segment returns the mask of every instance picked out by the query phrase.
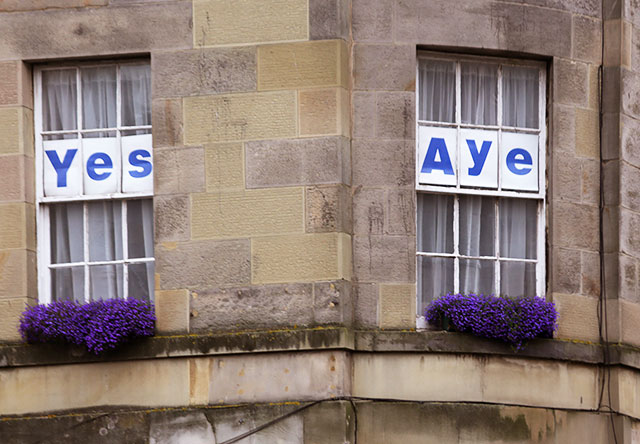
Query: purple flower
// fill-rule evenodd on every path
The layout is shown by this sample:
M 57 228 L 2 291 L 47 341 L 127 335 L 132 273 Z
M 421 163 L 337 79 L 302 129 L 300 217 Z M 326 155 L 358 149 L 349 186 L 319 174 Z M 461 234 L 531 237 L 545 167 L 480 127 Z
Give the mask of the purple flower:
M 528 340 L 538 337 L 551 338 L 557 326 L 557 312 L 553 303 L 538 297 L 521 297 L 517 298 L 501 297 L 471 294 L 467 295 L 450 293 L 433 301 L 425 311 L 425 317 L 428 323 L 437 327 L 442 327 L 442 318 L 446 316 L 455 330 L 483 337 L 499 339 L 512 344 L 516 350 L 522 349 Z
M 95 301 L 81 305 L 75 302 L 65 301 L 54 302 L 48 305 L 42 304 L 27 308 L 21 316 L 19 330 L 23 339 L 30 343 L 68 343 L 86 346 L 88 350 L 96 354 L 108 349 L 112 349 L 134 337 L 154 336 L 155 327 L 155 315 L 153 306 L 146 302 L 134 299 L 110 299 Z

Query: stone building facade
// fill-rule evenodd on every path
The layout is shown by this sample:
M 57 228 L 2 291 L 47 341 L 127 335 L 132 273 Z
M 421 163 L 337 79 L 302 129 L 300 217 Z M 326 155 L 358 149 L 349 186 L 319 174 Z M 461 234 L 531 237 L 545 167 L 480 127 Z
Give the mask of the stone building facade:
M 0 443 L 115 442 L 140 443 L 227 443 L 249 431 L 244 443 L 386 443 L 438 442 L 640 443 L 640 147 L 640 5 L 630 0 L 470 0 L 456 3 L 449 0 L 0 0 Z M 451 58 L 473 56 L 489 62 L 496 58 L 539 63 L 545 76 L 544 206 L 545 296 L 560 312 L 555 339 L 535 340 L 518 354 L 506 345 L 460 334 L 417 329 L 416 216 L 416 92 L 418 55 L 425 52 Z M 70 347 L 21 344 L 16 325 L 25 306 L 48 298 L 38 280 L 42 238 L 36 235 L 41 219 L 39 150 L 34 73 L 43 68 L 66 63 L 116 62 L 139 59 L 150 63 L 154 178 L 153 209 L 157 336 L 97 357 Z

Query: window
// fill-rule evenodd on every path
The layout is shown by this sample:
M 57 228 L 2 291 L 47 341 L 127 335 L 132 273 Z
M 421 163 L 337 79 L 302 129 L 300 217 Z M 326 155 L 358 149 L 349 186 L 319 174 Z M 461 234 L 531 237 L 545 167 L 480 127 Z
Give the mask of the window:
M 153 299 L 154 277 L 153 236 L 153 193 L 150 84 L 150 68 L 148 62 L 126 62 L 53 66 L 43 66 L 34 70 L 38 231 L 38 247 L 39 291 L 41 302 L 72 300 L 80 302 L 110 298 L 135 298 L 149 300 Z
M 416 184 L 417 192 L 417 239 L 418 315 L 422 314 L 430 301 L 448 292 L 481 293 L 513 296 L 528 295 L 544 295 L 545 285 L 544 252 L 544 218 L 545 70 L 542 64 L 515 61 L 471 58 L 447 58 L 439 55 L 423 54 L 418 61 L 417 140 Z M 419 318 L 418 325 L 423 326 L 423 318 Z

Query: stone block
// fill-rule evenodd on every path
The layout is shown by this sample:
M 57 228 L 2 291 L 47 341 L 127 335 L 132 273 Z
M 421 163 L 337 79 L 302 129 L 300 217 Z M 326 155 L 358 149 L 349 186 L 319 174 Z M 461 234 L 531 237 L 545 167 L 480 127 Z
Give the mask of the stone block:
M 598 317 L 598 299 L 596 298 L 557 293 L 553 293 L 552 298 L 558 312 L 558 328 L 555 334 L 556 337 L 564 339 L 574 339 L 590 341 L 598 341 L 599 336 Z
M 640 212 L 640 169 L 625 162 L 621 161 L 619 164 L 620 204 L 624 207 L 635 212 Z
M 385 234 L 415 235 L 416 231 L 416 222 L 415 218 L 416 210 L 416 193 L 409 190 L 396 190 L 392 189 L 388 191 L 387 200 L 388 209 Z
M 205 145 L 206 188 L 208 192 L 229 189 L 244 189 L 245 184 L 244 175 L 244 153 L 243 144 L 235 142 L 229 143 L 209 144 Z
M 618 280 L 618 290 L 617 297 L 632 303 L 636 303 L 640 302 L 637 285 L 637 259 L 624 254 L 618 254 L 618 273 L 614 274 L 610 279 L 615 279 L 616 275 Z
M 298 105 L 299 109 L 300 134 L 304 136 L 323 135 L 341 135 L 348 136 L 350 132 L 350 116 L 349 93 L 343 88 L 333 88 L 329 89 L 316 89 L 299 91 Z
M 25 367 L 3 372 L 3 396 L 0 400 L 0 415 L 48 412 L 63 409 L 73 410 L 98 406 L 116 406 L 129 405 L 155 407 L 186 406 L 189 401 L 189 376 L 187 359 L 162 359 L 158 360 L 132 360 L 120 362 L 107 362 Z
M 150 444 L 180 444 L 184 443 L 195 444 L 208 444 L 216 442 L 212 426 L 203 412 L 195 412 L 183 413 L 178 416 L 161 412 L 159 415 L 152 417 L 150 424 L 149 435 Z
M 0 156 L 0 170 L 2 173 L 0 176 L 0 201 L 15 201 L 34 202 L 35 198 L 34 190 L 35 186 L 35 179 L 34 175 L 35 163 L 33 158 L 22 155 L 9 155 L 5 156 Z
M 593 111 L 580 108 L 576 108 L 576 122 L 575 126 L 576 154 L 579 156 L 598 159 L 600 155 L 599 150 L 600 137 L 599 130 L 599 116 L 597 111 Z
M 576 164 L 580 161 L 576 157 L 568 155 L 558 155 L 553 159 L 552 178 L 551 188 L 553 198 L 556 202 L 560 200 L 578 203 L 581 203 L 581 182 L 575 178 Z M 599 180 L 599 172 L 598 177 Z
M 593 206 L 581 205 L 565 202 L 553 202 L 553 215 L 552 226 L 554 243 L 559 247 L 576 248 L 588 249 L 594 251 L 598 251 L 599 245 L 598 225 L 599 221 L 598 208 Z
M 23 107 L 9 107 L 5 108 L 0 108 L 0 134 L 4 134 L 0 142 L 0 155 L 5 154 L 23 154 L 33 157 L 33 115 L 31 110 Z
M 552 291 L 560 293 L 564 293 L 579 294 L 581 289 L 581 252 L 577 250 L 564 249 L 555 247 L 552 251 Z
M 620 151 L 616 154 L 622 159 L 635 167 L 640 168 L 640 153 L 637 148 L 640 143 L 640 122 L 626 116 L 620 116 L 619 122 L 620 138 Z
M 639 73 L 622 68 L 620 70 L 621 76 L 620 81 L 621 89 L 620 91 L 621 105 L 622 112 L 635 119 L 640 119 L 640 73 Z
M 555 58 L 553 66 L 553 79 L 554 103 L 586 107 L 588 104 L 588 65 L 584 63 L 566 59 L 559 58 Z
M 32 204 L 18 203 L 2 203 L 0 206 L 0 249 L 24 248 L 35 251 L 35 209 Z
M 622 129 L 625 125 L 623 115 L 616 113 L 604 113 L 602 116 L 602 139 L 603 143 L 602 150 L 602 160 L 606 161 L 611 160 L 617 160 L 620 156 L 621 146 L 624 146 L 621 141 L 621 133 Z
M 380 328 L 385 329 L 413 329 L 416 325 L 416 288 L 415 284 L 380 284 Z
M 620 199 L 620 191 L 621 187 L 620 180 L 620 161 L 612 161 L 604 162 L 603 169 L 603 181 L 604 201 L 607 206 L 619 205 Z
M 575 129 L 576 111 L 575 107 L 562 105 L 554 104 L 552 114 L 552 127 L 551 136 L 552 144 L 551 155 L 554 157 L 552 162 L 555 162 L 555 157 L 562 157 L 553 155 L 562 152 L 563 156 L 569 153 L 575 156 L 575 137 L 576 133 Z
M 577 15 L 573 17 L 573 58 L 596 64 L 600 64 L 601 54 L 601 41 L 602 37 L 601 20 L 595 19 Z M 605 55 L 608 53 L 605 49 Z
M 156 291 L 154 295 L 155 299 L 155 307 L 157 319 L 156 326 L 157 332 L 161 334 L 172 333 L 185 333 L 189 332 L 189 320 L 190 316 L 189 301 L 189 290 L 166 290 L 164 291 Z
M 386 224 L 388 217 L 387 194 L 387 190 L 379 188 L 358 187 L 354 190 L 353 197 L 354 234 L 359 235 L 367 235 L 371 234 L 380 235 L 386 232 Z
M 350 280 L 352 267 L 351 256 L 351 236 L 341 233 L 318 233 L 314 234 L 260 237 L 252 239 L 252 283 L 272 283 L 329 280 L 344 279 Z
M 415 139 L 415 92 L 379 92 L 377 95 L 376 118 L 376 135 L 379 138 L 392 139 Z
M 582 276 L 581 283 L 581 294 L 587 296 L 598 297 L 600 293 L 600 258 L 598 253 L 583 251 L 581 254 L 581 262 L 582 266 L 581 271 Z
M 359 282 L 354 285 L 355 299 L 354 318 L 354 322 L 357 328 L 374 329 L 379 327 L 379 293 L 378 284 L 374 283 L 365 283 Z
M 397 187 L 414 188 L 415 178 L 415 141 L 364 139 L 354 139 L 352 143 L 352 178 L 354 186 L 388 187 Z
M 205 190 L 205 156 L 204 149 L 200 147 L 190 147 L 188 148 L 181 147 L 175 148 L 158 149 L 154 151 L 155 195 L 201 192 Z
M 350 191 L 348 187 L 341 185 L 333 186 L 319 186 L 307 187 L 305 190 L 305 231 L 309 233 L 318 232 L 340 232 L 351 233 L 352 229 L 352 208 Z
M 257 4 L 251 0 L 239 0 L 231 2 L 222 2 L 214 0 L 196 0 L 193 6 L 194 34 L 196 46 L 208 46 L 300 40 L 308 39 L 308 5 L 307 0 L 275 0 Z
M 334 324 L 350 326 L 352 324 L 353 314 L 352 287 L 350 281 L 341 280 L 330 282 L 315 282 L 313 285 L 313 308 L 314 320 L 316 324 Z
M 92 6 L 103 6 L 108 4 L 109 0 L 5 0 L 0 6 L 0 12 L 7 12 L 26 11 L 50 9 L 77 8 Z
M 0 62 L 0 105 L 21 105 L 32 109 L 33 105 L 31 71 L 28 66 L 20 61 L 8 61 Z
M 605 44 L 603 61 L 605 66 L 620 66 L 631 67 L 632 47 L 632 25 L 627 21 L 619 19 L 607 20 L 604 23 L 604 39 Z
M 0 15 L 0 27 L 3 31 L 4 37 L 0 43 L 0 59 L 19 59 L 23 60 L 54 59 L 87 56 L 108 56 L 113 57 L 120 54 L 144 54 L 163 49 L 186 49 L 192 47 L 192 6 L 190 2 L 179 1 L 151 4 L 129 4 L 104 8 L 75 8 L 5 14 Z
M 37 283 L 36 256 L 34 252 L 23 249 L 15 249 L 11 250 L 0 250 L 0 300 L 23 297 L 37 298 Z
M 618 252 L 620 243 L 619 229 L 620 223 L 619 224 L 620 216 L 620 208 L 617 206 L 605 206 L 603 212 L 603 225 L 604 249 L 605 253 Z
M 350 183 L 350 147 L 348 139 L 340 137 L 326 137 L 320 138 L 291 139 L 245 142 L 246 168 L 246 178 L 247 188 L 273 187 L 282 186 Z
M 350 444 L 355 442 L 355 413 L 352 406 L 349 401 L 337 401 L 324 403 L 314 406 L 303 413 L 304 427 L 304 439 L 300 442 L 318 444 L 333 444 L 337 443 Z
M 26 307 L 28 302 L 28 298 L 15 298 L 11 299 L 0 299 L 0 341 L 7 342 L 16 342 L 21 340 L 21 339 L 18 329 L 20 316 Z M 7 393 L 6 381 L 3 381 L 3 385 L 4 393 Z M 0 399 L 0 411 L 3 410 L 1 407 L 3 403 Z M 15 413 L 5 411 L 4 414 L 11 413 Z
M 620 309 L 622 341 L 623 343 L 637 347 L 640 346 L 640 331 L 638 331 L 638 326 L 640 322 L 640 306 L 637 301 L 632 301 L 620 300 Z M 640 413 L 640 408 L 636 408 L 635 414 Z M 638 403 L 640 405 L 640 399 Z
M 581 173 L 582 171 L 581 190 L 582 202 L 591 205 L 598 205 L 600 198 L 600 162 L 596 159 L 581 159 Z
M 603 85 L 602 108 L 605 114 L 609 113 L 612 114 L 620 113 L 622 99 L 621 95 L 622 89 L 622 82 L 621 67 L 605 67 L 603 69 Z
M 256 47 L 239 47 L 237 48 L 217 48 L 154 53 L 152 57 L 153 89 L 153 96 L 157 98 L 178 97 L 197 95 L 208 95 L 232 92 L 239 92 L 256 91 Z
M 153 143 L 155 147 L 183 145 L 183 116 L 182 101 L 179 99 L 154 99 L 152 102 L 152 127 Z
M 194 241 L 178 243 L 172 242 L 161 243 L 157 245 L 155 250 L 156 262 L 156 273 L 159 278 L 159 290 L 174 289 L 198 289 L 216 288 L 222 285 L 242 285 L 250 283 L 250 242 L 246 240 L 230 240 L 228 241 Z
M 191 145 L 212 142 L 271 139 L 283 137 L 295 137 L 297 130 L 297 118 L 296 93 L 292 91 L 280 91 L 274 92 L 194 97 L 184 98 L 184 119 L 185 143 Z
M 155 196 L 154 201 L 155 229 L 155 242 L 178 241 L 185 241 L 190 239 L 190 208 L 188 195 L 168 195 L 166 196 Z
M 306 42 L 259 46 L 257 51 L 258 81 L 258 90 L 292 89 L 304 87 L 322 87 L 341 86 L 347 88 L 349 81 L 349 70 L 348 51 L 345 41 L 336 40 L 310 41 Z
M 312 40 L 323 40 L 340 38 L 346 41 L 349 37 L 350 20 L 349 16 L 350 12 L 350 0 L 309 0 L 309 38 Z
M 207 405 L 209 392 L 209 382 L 210 366 L 211 360 L 204 358 L 193 358 L 189 360 L 190 388 L 190 405 Z
M 377 109 L 376 104 L 376 92 L 363 92 L 357 91 L 352 93 L 353 107 L 352 113 L 353 115 L 353 138 L 374 138 L 376 133 L 375 126 Z
M 637 27 L 631 26 L 631 68 L 636 72 L 640 71 L 640 29 Z
M 251 432 L 248 443 L 252 442 L 259 443 L 302 443 L 304 433 L 302 415 L 294 415 L 278 421 L 273 425 L 254 433 L 253 430 L 277 418 L 281 418 L 296 408 L 288 403 L 269 403 L 257 408 L 253 406 L 244 408 L 218 409 L 209 413 L 209 420 L 213 425 L 216 437 L 218 443 L 229 442 L 241 435 Z
M 414 45 L 372 44 L 354 44 L 353 51 L 354 90 L 373 90 L 414 91 L 416 75 L 416 51 Z
M 354 259 L 354 272 L 358 281 L 369 282 L 393 282 L 414 283 L 416 279 L 415 262 L 415 236 L 372 235 L 362 236 L 355 235 L 353 243 Z
M 313 296 L 313 288 L 311 283 L 290 283 L 286 284 L 260 285 L 223 288 L 218 288 L 192 293 L 191 300 L 191 332 L 208 332 L 218 330 L 251 330 L 263 328 L 283 328 L 295 325 L 306 326 L 313 324 L 314 317 Z
M 393 2 L 390 0 L 352 0 L 352 31 L 354 41 L 359 42 L 373 41 L 374 42 L 389 42 L 393 41 L 393 30 L 392 26 L 393 20 Z
M 278 189 L 268 189 L 195 194 L 191 196 L 191 234 L 194 239 L 234 238 L 291 233 L 302 233 L 304 229 L 304 190 L 300 188 L 282 188 Z
M 594 110 L 599 109 L 600 96 L 599 79 L 600 74 L 599 71 L 599 65 L 591 64 L 589 66 L 589 87 L 588 91 L 589 99 L 589 108 Z
M 620 223 L 619 227 L 620 247 L 620 252 L 636 257 L 640 257 L 640 230 L 637 229 L 640 225 L 640 214 L 620 207 Z

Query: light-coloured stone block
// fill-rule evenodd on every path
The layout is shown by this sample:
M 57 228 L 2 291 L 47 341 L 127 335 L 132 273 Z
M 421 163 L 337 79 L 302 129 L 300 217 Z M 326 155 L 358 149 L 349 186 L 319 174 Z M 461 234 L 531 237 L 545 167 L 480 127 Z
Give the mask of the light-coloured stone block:
M 270 139 L 284 137 L 295 137 L 297 130 L 297 117 L 296 94 L 293 90 L 279 92 L 255 93 L 213 96 L 191 97 L 184 99 L 184 120 L 185 144 L 194 145 L 211 142 Z
M 557 338 L 570 339 L 577 339 L 591 341 L 597 341 L 599 337 L 598 318 L 597 319 L 598 299 L 591 297 L 587 297 L 571 294 L 553 293 L 552 298 L 558 312 L 558 329 L 556 333 Z
M 209 390 L 211 367 L 210 369 L 211 359 L 203 358 L 197 358 L 193 359 L 189 359 L 190 389 L 190 405 L 205 405 L 208 403 L 209 395 Z
M 252 239 L 252 283 L 270 283 L 342 279 L 351 280 L 351 236 L 341 233 L 319 233 L 315 234 L 262 237 Z
M 24 248 L 32 250 L 35 250 L 35 209 L 32 204 L 18 203 L 5 203 L 0 205 L 0 249 Z
M 343 88 L 331 88 L 326 89 L 300 90 L 298 99 L 299 109 L 300 134 L 305 136 L 338 134 L 348 136 L 350 131 L 349 127 L 350 115 L 348 91 Z
M 416 286 L 413 284 L 380 284 L 380 328 L 387 329 L 393 329 L 404 328 L 408 329 L 415 328 L 416 320 Z
M 348 87 L 348 54 L 346 44 L 343 40 L 323 40 L 298 43 L 259 46 L 257 54 L 258 60 L 258 90 L 291 89 L 303 87 L 324 87 L 337 86 Z
M 594 158 L 599 158 L 599 119 L 598 112 L 594 111 L 577 108 L 576 111 L 576 153 L 580 156 Z
M 154 152 L 154 175 L 155 195 L 202 192 L 205 190 L 205 153 L 203 148 L 199 147 L 180 147 L 178 148 L 156 149 Z
M 0 156 L 0 201 L 15 201 L 34 202 L 35 198 L 34 190 L 35 186 L 35 179 L 34 175 L 35 163 L 33 158 L 18 154 L 19 155 L 12 155 Z
M 306 0 L 271 0 L 267 2 L 255 2 L 251 0 L 195 0 L 193 7 L 194 25 L 193 29 L 195 46 L 209 46 L 264 42 L 303 40 L 308 38 L 308 5 Z
M 19 341 L 21 338 L 18 329 L 20 316 L 26 307 L 28 302 L 28 298 L 17 298 L 13 299 L 0 300 L 0 341 L 10 341 L 8 342 Z M 2 408 L 4 395 L 0 397 L 0 415 Z M 0 372 L 0 385 L 3 385 L 3 381 L 2 372 Z
M 0 108 L 0 134 L 2 134 L 0 141 L 0 155 L 5 154 L 24 154 L 33 157 L 33 118 L 32 111 L 24 107 L 10 107 L 6 108 Z
M 640 330 L 638 327 L 640 324 L 640 305 L 637 303 L 630 302 L 623 300 L 619 301 L 620 306 L 621 334 L 623 343 L 637 347 L 640 347 Z M 640 414 L 640 409 L 636 412 Z
M 242 143 L 221 143 L 219 144 L 209 144 L 205 145 L 205 160 L 206 188 L 208 192 L 228 189 L 244 189 L 244 152 Z
M 300 188 L 280 188 L 278 189 L 269 189 L 238 191 L 227 191 L 216 193 L 204 193 L 192 195 L 191 214 L 191 231 L 193 239 L 240 238 L 244 237 L 285 233 L 300 233 L 304 231 L 304 205 L 303 198 L 304 190 Z
M 0 250 L 0 299 L 23 297 L 37 298 L 37 293 L 36 256 L 34 252 L 23 249 L 15 249 L 11 250 Z
M 189 332 L 189 290 L 165 290 L 165 291 L 155 291 L 155 308 L 157 320 L 156 325 L 157 332 L 162 334 L 164 333 Z

